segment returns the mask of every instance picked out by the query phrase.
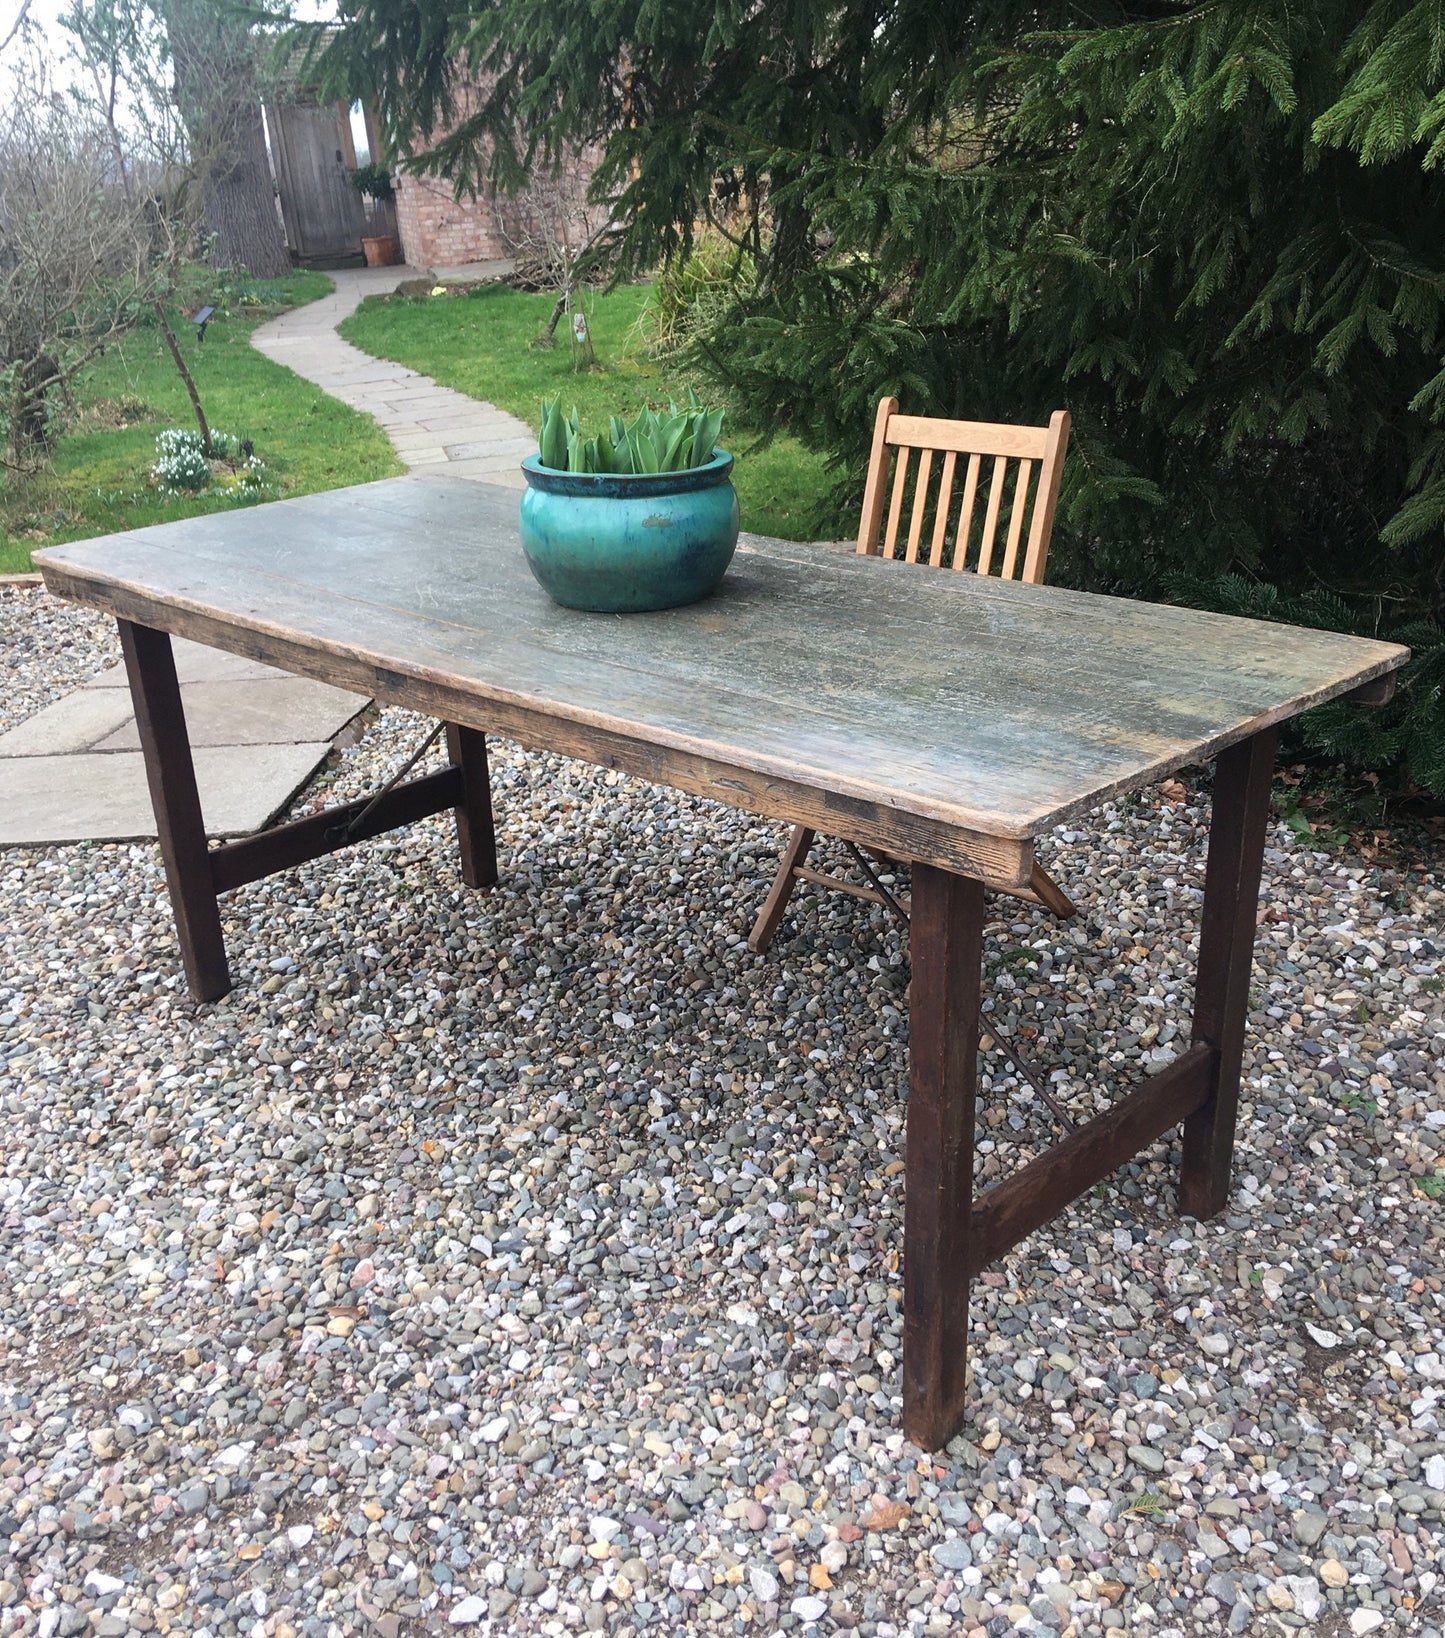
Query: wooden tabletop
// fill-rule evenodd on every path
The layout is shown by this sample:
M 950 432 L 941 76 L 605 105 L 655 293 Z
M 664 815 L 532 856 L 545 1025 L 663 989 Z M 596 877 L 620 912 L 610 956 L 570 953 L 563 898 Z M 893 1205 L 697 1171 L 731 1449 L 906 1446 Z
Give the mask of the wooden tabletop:
M 535 744 L 584 756 L 754 810 L 1017 884 L 1026 879 L 1032 838 L 1059 821 L 1393 670 L 1408 657 L 1405 648 L 1354 637 L 892 563 L 840 549 L 745 536 L 719 593 L 689 608 L 648 615 L 595 615 L 559 609 L 532 579 L 519 546 L 515 494 L 460 480 L 413 476 L 51 548 L 35 557 L 51 590 L 131 619 Z

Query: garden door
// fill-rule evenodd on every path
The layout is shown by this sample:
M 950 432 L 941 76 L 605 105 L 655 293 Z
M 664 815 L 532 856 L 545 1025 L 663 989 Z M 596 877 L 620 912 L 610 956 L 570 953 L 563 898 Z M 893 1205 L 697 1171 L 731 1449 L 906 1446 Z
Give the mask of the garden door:
M 362 198 L 350 182 L 346 155 L 352 148 L 337 106 L 294 102 L 269 105 L 266 111 L 281 207 L 288 241 L 295 257 L 302 262 L 359 255 L 364 221 Z

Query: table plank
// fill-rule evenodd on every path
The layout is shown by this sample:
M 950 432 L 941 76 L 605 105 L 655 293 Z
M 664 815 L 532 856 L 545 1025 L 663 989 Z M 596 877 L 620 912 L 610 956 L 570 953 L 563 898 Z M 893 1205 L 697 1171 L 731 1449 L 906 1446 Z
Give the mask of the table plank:
M 961 574 L 941 575 L 836 550 L 745 536 L 720 592 L 702 604 L 654 615 L 599 616 L 558 609 L 532 580 L 520 551 L 513 496 L 456 480 L 415 476 L 53 548 L 36 556 L 50 589 L 143 622 L 354 686 L 366 681 L 406 704 L 471 703 L 473 714 L 449 716 L 588 755 L 595 746 L 633 770 L 843 833 L 873 815 L 884 830 L 921 826 L 936 857 L 943 833 L 990 839 L 1016 844 L 999 852 L 1001 870 L 1019 870 L 1031 837 L 1109 796 L 1138 786 L 1400 666 L 1408 652 L 1394 644 Z M 690 785 L 675 776 L 690 758 L 703 770 Z

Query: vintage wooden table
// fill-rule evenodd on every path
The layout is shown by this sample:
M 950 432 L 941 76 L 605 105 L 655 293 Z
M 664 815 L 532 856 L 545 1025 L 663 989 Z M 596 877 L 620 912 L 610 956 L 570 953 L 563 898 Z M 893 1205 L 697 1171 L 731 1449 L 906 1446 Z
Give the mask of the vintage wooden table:
M 49 549 L 36 557 L 50 591 L 110 611 L 119 623 L 188 982 L 198 999 L 215 999 L 230 987 L 217 895 L 443 808 L 455 808 L 465 882 L 482 888 L 498 878 L 484 734 L 578 757 L 778 820 L 804 823 L 912 861 L 910 1085 L 906 1127 L 904 1429 L 921 1446 L 937 1449 L 957 1430 L 964 1411 L 969 1280 L 1116 1167 L 1182 1122 L 1181 1210 L 1205 1218 L 1223 1209 L 1228 1190 L 1276 724 L 1328 698 L 1385 699 L 1406 650 L 1361 639 L 953 573 L 932 573 L 831 548 L 745 538 L 720 593 L 695 607 L 653 615 L 599 616 L 558 609 L 531 579 L 519 548 L 514 494 L 456 480 L 416 476 Z M 1035 836 L 1107 799 L 1209 757 L 1217 760 L 1191 1046 L 1085 1126 L 976 1199 L 973 1194 L 976 1052 L 985 885 L 1027 885 Z M 360 802 L 208 849 L 168 634 L 176 634 L 421 711 L 447 724 L 450 767 L 396 786 L 368 811 Z

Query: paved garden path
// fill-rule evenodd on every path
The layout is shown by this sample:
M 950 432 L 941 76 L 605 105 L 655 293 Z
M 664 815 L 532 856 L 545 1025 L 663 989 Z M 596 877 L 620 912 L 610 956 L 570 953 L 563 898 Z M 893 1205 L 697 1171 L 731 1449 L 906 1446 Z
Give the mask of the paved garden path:
M 404 267 L 334 272 L 334 293 L 258 327 L 252 339 L 260 351 L 380 423 L 408 468 L 520 488 L 519 460 L 537 446 L 526 423 L 398 364 L 373 359 L 337 336 L 336 327 L 367 295 L 388 292 L 418 271 Z M 213 835 L 242 834 L 262 827 L 312 777 L 337 736 L 369 702 L 362 697 L 193 644 L 177 643 L 177 658 L 207 830 Z M 129 693 L 119 664 L 0 735 L 0 846 L 153 837 L 155 831 Z
M 258 349 L 352 407 L 373 416 L 386 432 L 401 458 L 411 469 L 444 471 L 449 475 L 521 488 L 520 459 L 536 449 L 536 436 L 526 423 L 488 403 L 472 399 L 402 365 L 373 358 L 339 337 L 335 329 L 369 295 L 385 293 L 418 273 L 405 267 L 332 272 L 336 288 L 331 296 L 286 313 L 255 330 L 252 340 Z

